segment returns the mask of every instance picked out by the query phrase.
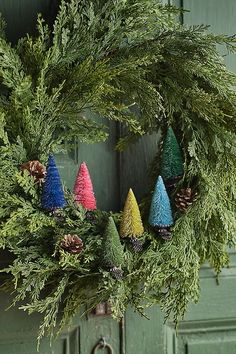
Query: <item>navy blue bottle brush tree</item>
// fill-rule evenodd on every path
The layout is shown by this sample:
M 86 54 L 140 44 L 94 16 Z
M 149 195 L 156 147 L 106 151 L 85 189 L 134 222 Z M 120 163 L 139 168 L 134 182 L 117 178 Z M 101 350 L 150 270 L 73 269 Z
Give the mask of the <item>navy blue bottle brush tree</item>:
M 66 201 L 65 199 L 63 190 L 61 180 L 58 169 L 57 168 L 55 160 L 52 154 L 49 155 L 47 166 L 46 169 L 46 176 L 45 181 L 43 185 L 42 196 L 41 198 L 42 208 L 49 211 L 55 212 L 56 210 L 64 208 L 66 205 Z

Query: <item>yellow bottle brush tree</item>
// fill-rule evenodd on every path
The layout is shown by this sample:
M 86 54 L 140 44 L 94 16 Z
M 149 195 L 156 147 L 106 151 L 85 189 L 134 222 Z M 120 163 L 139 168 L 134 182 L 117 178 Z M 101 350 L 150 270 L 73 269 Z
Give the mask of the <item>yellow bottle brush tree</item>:
M 141 251 L 143 246 L 142 242 L 137 239 L 144 233 L 144 229 L 142 221 L 138 204 L 134 194 L 131 188 L 130 187 L 125 203 L 122 218 L 120 228 L 120 234 L 122 238 L 126 238 L 124 237 L 130 238 L 130 241 L 134 250 L 134 251 L 139 252 Z

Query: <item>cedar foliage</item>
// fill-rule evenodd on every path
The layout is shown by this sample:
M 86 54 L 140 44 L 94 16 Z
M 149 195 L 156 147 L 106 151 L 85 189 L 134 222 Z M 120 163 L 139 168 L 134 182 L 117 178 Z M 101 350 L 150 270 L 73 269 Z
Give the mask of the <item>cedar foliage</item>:
M 0 25 L 0 237 L 0 246 L 9 248 L 16 258 L 6 271 L 13 276 L 15 288 L 15 302 L 21 301 L 21 308 L 31 313 L 36 311 L 44 314 L 44 319 L 40 328 L 39 339 L 47 331 L 52 334 L 57 323 L 59 310 L 63 309 L 61 328 L 84 306 L 90 309 L 100 302 L 110 299 L 114 316 L 120 317 L 129 304 L 140 312 L 146 306 L 159 303 L 168 317 L 176 321 L 183 316 L 190 301 L 197 301 L 199 294 L 199 267 L 207 259 L 218 273 L 228 262 L 227 247 L 235 244 L 236 150 L 235 119 L 235 75 L 227 70 L 216 48 L 218 44 L 230 51 L 235 51 L 235 37 L 210 34 L 205 26 L 183 27 L 174 21 L 179 12 L 175 8 L 163 5 L 155 0 L 79 0 L 62 1 L 52 32 L 39 15 L 38 24 L 38 37 L 25 36 L 13 48 L 5 39 L 3 21 Z M 176 217 L 172 240 L 166 244 L 146 234 L 149 245 L 142 254 L 133 255 L 126 249 L 123 280 L 118 282 L 100 267 L 105 214 L 96 210 L 96 225 L 86 222 L 84 209 L 75 207 L 71 195 L 66 193 L 67 205 L 63 212 L 64 223 L 41 210 L 40 205 L 40 191 L 29 174 L 19 172 L 18 166 L 30 160 L 38 160 L 44 163 L 50 150 L 55 152 L 61 149 L 62 142 L 77 138 L 86 142 L 103 141 L 107 136 L 106 128 L 87 118 L 85 112 L 88 108 L 105 118 L 117 121 L 127 126 L 127 134 L 118 142 L 118 148 L 122 149 L 143 134 L 148 134 L 171 125 L 179 137 L 185 156 L 186 171 L 183 182 L 198 189 L 199 198 L 185 214 Z M 57 244 L 65 234 L 78 234 L 86 242 L 83 253 L 75 256 L 58 250 Z M 140 115 L 133 115 L 131 108 L 135 104 Z M 160 166 L 156 166 L 153 172 L 157 177 Z

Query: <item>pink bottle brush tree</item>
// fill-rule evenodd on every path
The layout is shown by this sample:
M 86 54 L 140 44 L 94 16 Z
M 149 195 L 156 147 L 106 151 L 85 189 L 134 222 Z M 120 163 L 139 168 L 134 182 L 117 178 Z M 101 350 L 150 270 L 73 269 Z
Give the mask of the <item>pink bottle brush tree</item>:
M 74 191 L 75 201 L 86 209 L 91 211 L 96 209 L 96 201 L 93 189 L 93 187 L 91 179 L 88 168 L 85 162 L 83 162 L 80 166 L 76 179 L 74 187 Z

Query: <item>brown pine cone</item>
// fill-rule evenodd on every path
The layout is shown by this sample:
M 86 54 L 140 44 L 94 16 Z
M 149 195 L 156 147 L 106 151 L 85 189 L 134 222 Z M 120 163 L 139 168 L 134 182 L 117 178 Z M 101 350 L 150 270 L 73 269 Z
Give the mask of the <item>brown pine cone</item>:
M 34 179 L 36 183 L 38 183 L 40 186 L 44 181 L 44 179 L 46 174 L 46 170 L 45 166 L 41 164 L 38 160 L 33 160 L 25 163 L 20 166 L 21 171 L 27 170 L 31 176 L 33 176 Z
M 80 254 L 83 249 L 83 242 L 80 238 L 79 236 L 75 235 L 68 234 L 64 236 L 64 237 L 61 241 L 60 246 L 63 250 L 72 254 Z
M 178 192 L 175 199 L 175 203 L 176 207 L 182 211 L 186 211 L 188 207 L 192 205 L 195 200 L 196 202 L 197 197 L 197 193 L 195 192 L 190 188 L 185 188 L 187 189 L 181 189 L 180 192 Z

